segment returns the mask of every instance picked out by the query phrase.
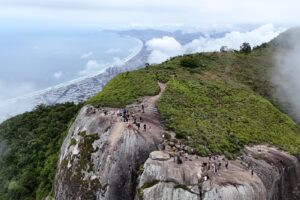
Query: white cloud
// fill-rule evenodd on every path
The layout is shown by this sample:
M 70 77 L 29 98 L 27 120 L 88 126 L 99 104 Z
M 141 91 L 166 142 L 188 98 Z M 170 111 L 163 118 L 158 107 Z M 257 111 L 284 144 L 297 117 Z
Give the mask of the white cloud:
M 219 51 L 221 46 L 226 46 L 232 49 L 239 49 L 240 45 L 244 42 L 249 42 L 252 46 L 256 46 L 269 41 L 274 38 L 283 31 L 282 29 L 278 30 L 271 24 L 267 24 L 251 31 L 245 32 L 234 31 L 226 34 L 224 37 L 218 38 L 212 38 L 209 36 L 196 39 L 186 45 L 182 45 L 172 37 L 155 38 L 151 40 L 146 43 L 147 47 L 152 51 L 148 59 L 148 63 L 159 63 L 164 61 L 173 56 L 189 53 Z
M 108 1 L 90 0 L 29 0 L 0 0 L 0 15 L 5 19 L 9 18 L 16 19 L 47 20 L 57 22 L 100 24 L 108 26 L 128 26 L 128 24 L 137 25 L 149 25 L 153 24 L 158 25 L 164 24 L 189 25 L 191 26 L 203 23 L 207 24 L 216 23 L 267 23 L 269 22 L 278 23 L 299 24 L 300 13 L 298 10 L 300 3 L 298 0 L 250 0 L 187 0 L 183 1 L 165 0 L 164 1 L 158 0 L 112 0 Z
M 63 76 L 63 72 L 59 71 L 60 72 L 55 72 L 53 75 L 53 76 L 55 79 L 59 79 Z
M 115 66 L 119 66 L 124 64 L 124 60 L 118 57 L 114 57 L 112 62 L 110 63 L 102 63 L 95 60 L 90 60 L 87 62 L 85 67 L 84 70 L 80 71 L 79 74 L 81 76 L 83 76 L 96 75 L 96 74 L 104 72 L 106 68 Z
M 104 65 L 99 63 L 95 60 L 89 60 L 86 65 L 84 70 L 83 70 L 78 73 L 82 76 L 85 76 L 94 74 L 99 73 L 99 71 L 103 70 L 104 66 Z
M 123 64 L 124 64 L 124 62 L 121 58 L 117 57 L 114 57 L 113 60 L 112 64 L 109 65 L 114 66 L 119 66 Z
M 121 49 L 117 48 L 113 48 L 106 50 L 106 53 L 112 54 L 119 53 L 122 51 Z
M 269 41 L 277 36 L 283 30 L 276 30 L 274 26 L 271 24 L 267 24 L 248 32 L 244 32 L 234 31 L 226 34 L 224 37 L 220 38 L 211 38 L 209 37 L 205 38 L 201 38 L 193 40 L 193 41 L 185 46 L 185 52 L 191 53 L 196 52 L 218 51 L 219 50 L 221 46 L 227 46 L 228 48 L 235 49 L 239 49 L 240 45 L 244 42 L 249 42 L 252 46 L 256 46 Z
M 284 106 L 288 109 L 289 113 L 295 117 L 299 123 L 300 119 L 300 78 L 299 80 L 300 74 L 300 56 L 299 58 L 300 50 L 300 43 L 299 32 L 290 33 L 289 37 L 284 38 L 286 44 L 290 44 L 291 46 L 290 48 L 280 49 L 276 51 L 276 56 L 274 56 L 275 66 L 275 70 L 272 71 L 272 80 L 276 90 L 275 95 Z
M 81 55 L 81 59 L 85 59 L 90 57 L 93 56 L 94 53 L 92 52 L 87 52 L 89 53 L 84 53 L 86 54 Z
M 179 55 L 183 53 L 183 49 L 181 45 L 177 40 L 172 37 L 166 36 L 165 36 L 161 38 L 156 38 L 149 40 L 146 44 L 148 49 L 151 50 L 151 54 L 149 55 L 148 62 L 151 63 L 160 63 L 164 61 L 173 56 Z

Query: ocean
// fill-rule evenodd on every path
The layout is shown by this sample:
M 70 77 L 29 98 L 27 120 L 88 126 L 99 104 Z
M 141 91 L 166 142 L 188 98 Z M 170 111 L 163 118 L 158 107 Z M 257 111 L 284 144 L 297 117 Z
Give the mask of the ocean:
M 0 102 L 12 98 L 24 95 L 70 81 L 87 76 L 95 75 L 106 68 L 113 65 L 120 65 L 133 54 L 135 54 L 140 42 L 134 38 L 120 35 L 116 32 L 99 30 L 97 27 L 57 27 L 45 28 L 45 26 L 37 27 L 2 27 L 0 29 Z

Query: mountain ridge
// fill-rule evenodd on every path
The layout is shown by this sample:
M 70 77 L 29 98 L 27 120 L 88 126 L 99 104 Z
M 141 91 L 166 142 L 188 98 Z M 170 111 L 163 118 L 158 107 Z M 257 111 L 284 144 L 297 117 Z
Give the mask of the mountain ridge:
M 278 199 L 288 193 L 297 195 L 299 180 L 291 179 L 298 176 L 299 166 L 296 156 L 292 157 L 286 153 L 281 153 L 283 149 L 294 155 L 299 155 L 300 149 L 300 130 L 298 124 L 282 111 L 288 110 L 272 95 L 274 88 L 267 75 L 274 65 L 272 58 L 274 51 L 282 45 L 286 36 L 281 36 L 268 43 L 255 48 L 249 55 L 241 52 L 223 52 L 201 53 L 174 57 L 159 65 L 152 65 L 136 71 L 122 73 L 111 80 L 101 92 L 87 101 L 75 120 L 76 111 L 82 106 L 69 105 L 72 112 L 63 123 L 62 127 L 72 127 L 67 138 L 63 135 L 52 133 L 58 138 L 68 144 L 65 148 L 61 150 L 61 154 L 77 145 L 83 147 L 78 152 L 79 166 L 75 161 L 71 168 L 83 167 L 83 176 L 78 176 L 72 171 L 68 172 L 64 167 L 68 167 L 72 160 L 63 163 L 57 166 L 58 171 L 70 175 L 62 182 L 56 183 L 54 188 L 58 188 L 58 184 L 67 184 L 62 186 L 73 188 L 71 178 L 75 177 L 77 186 L 88 192 L 81 194 L 86 197 L 91 195 L 97 199 L 107 199 L 100 195 L 105 193 L 107 188 L 101 184 L 101 177 L 94 177 L 89 173 L 98 173 L 97 165 L 93 165 L 93 157 L 101 156 L 104 151 L 94 153 L 101 150 L 99 140 L 105 143 L 107 138 L 111 134 L 110 129 L 106 129 L 106 123 L 114 125 L 115 121 L 108 120 L 105 113 L 109 110 L 116 112 L 129 105 L 140 102 L 143 97 L 156 95 L 160 92 L 158 82 L 166 84 L 166 89 L 157 103 L 157 111 L 166 129 L 160 133 L 166 138 L 162 141 L 144 144 L 152 146 L 144 153 L 133 154 L 135 167 L 127 166 L 131 173 L 125 170 L 106 178 L 119 178 L 126 182 L 124 177 L 130 175 L 131 181 L 127 186 L 130 190 L 129 199 L 140 199 L 139 194 L 147 199 L 162 193 L 153 194 L 152 189 L 168 188 L 169 194 L 178 194 L 180 190 L 185 197 L 191 196 L 190 191 L 202 191 L 201 187 L 193 188 L 183 182 L 166 184 L 163 179 L 139 185 L 139 177 L 144 176 L 148 181 L 147 173 L 154 172 L 161 176 L 160 172 L 152 170 L 151 163 L 159 162 L 153 157 L 148 158 L 152 150 L 160 150 L 171 154 L 170 150 L 179 143 L 185 146 L 179 148 L 190 156 L 193 153 L 201 157 L 223 155 L 232 162 L 253 163 L 269 162 L 268 169 L 273 170 L 274 174 L 279 179 L 269 180 L 266 171 L 261 171 L 261 167 L 253 168 L 258 178 L 264 181 L 264 185 L 269 181 L 273 186 L 264 186 L 268 192 L 262 192 L 262 199 Z M 52 180 L 46 180 L 47 187 L 41 186 L 37 191 L 37 185 L 42 184 L 44 179 L 34 179 L 36 184 L 26 185 L 28 178 L 41 174 L 51 179 L 55 171 L 55 167 L 33 175 L 27 170 L 23 171 L 18 168 L 26 169 L 30 165 L 24 161 L 18 152 L 10 151 L 4 157 L 0 170 L 0 181 L 3 185 L 0 195 L 0 199 L 42 199 L 47 196 L 51 198 L 59 194 L 59 190 L 48 187 Z M 29 144 L 27 125 L 32 123 L 38 141 L 37 146 L 42 153 L 48 145 L 48 141 L 38 137 L 40 132 L 50 136 L 44 130 L 49 119 L 45 113 L 46 120 L 39 121 L 35 119 L 31 122 L 25 117 L 30 114 L 37 115 L 40 111 L 41 107 L 33 111 L 8 120 L 0 125 L 0 137 L 10 149 L 18 140 L 21 146 Z M 126 126 L 118 144 L 123 148 L 115 148 L 115 152 L 133 152 L 140 140 L 130 140 L 130 138 L 140 138 Z M 267 151 L 271 151 L 273 147 L 281 148 L 270 162 L 258 151 L 266 147 L 258 148 L 257 152 L 253 153 L 244 150 L 248 145 L 267 144 Z M 38 160 L 33 160 L 33 164 L 46 161 L 50 157 L 56 158 L 58 149 Z M 216 188 L 224 186 L 218 185 L 209 189 L 211 195 L 218 195 Z M 243 173 L 249 174 L 252 168 L 239 166 Z M 232 189 L 224 191 L 226 195 L 233 195 L 239 199 L 239 193 L 231 193 Z M 283 184 L 285 179 L 291 180 L 291 186 L 284 188 Z M 16 159 L 17 167 L 9 165 L 10 159 Z M 254 157 L 258 160 L 244 161 L 242 158 Z M 250 184 L 247 190 L 252 190 L 251 181 L 247 180 L 245 184 Z M 91 188 L 101 189 L 101 193 L 88 190 Z M 57 107 L 49 106 L 48 115 Z M 90 133 L 84 133 L 86 127 L 92 127 Z M 80 158 L 84 160 L 89 166 L 82 165 Z M 10 169 L 15 173 L 6 174 L 6 169 Z M 157 159 L 167 159 L 171 161 L 168 156 L 162 158 L 158 155 Z M 12 134 L 17 128 L 19 136 Z M 39 153 L 33 149 L 33 157 Z M 150 164 L 138 166 L 145 161 Z M 96 112 L 87 112 L 89 107 Z M 201 173 L 199 177 L 203 178 L 205 174 Z M 113 191 L 119 186 L 115 184 Z M 62 107 L 61 112 L 67 112 Z M 118 200 L 121 196 L 113 197 Z M 170 195 L 163 198 L 170 199 Z M 280 172 L 287 169 L 286 173 Z M 62 176 L 57 176 L 57 181 Z M 115 165 L 109 165 L 107 169 Z M 67 195 L 62 199 L 68 199 Z M 225 182 L 230 185 L 236 184 Z

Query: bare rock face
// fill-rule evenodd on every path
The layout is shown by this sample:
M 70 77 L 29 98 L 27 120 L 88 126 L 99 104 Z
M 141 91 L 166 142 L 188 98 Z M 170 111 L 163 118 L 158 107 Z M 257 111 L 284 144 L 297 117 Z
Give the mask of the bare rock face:
M 120 110 L 108 108 L 97 109 L 91 106 L 83 107 L 69 130 L 61 149 L 54 189 L 56 200 L 198 200 L 300 200 L 300 164 L 297 158 L 277 149 L 263 145 L 247 146 L 244 153 L 239 159 L 229 161 L 224 156 L 202 157 L 195 155 L 189 155 L 195 153 L 194 149 L 180 143 L 172 134 L 165 131 L 156 108 L 155 104 L 164 90 L 166 85 L 160 84 L 161 90 L 160 94 L 152 97 L 144 97 L 140 104 L 133 104 L 128 106 L 129 122 L 123 122 L 118 114 Z M 140 128 L 132 123 L 139 119 Z M 146 109 L 141 112 L 141 104 Z
M 84 106 L 71 127 L 62 147 L 59 162 L 59 166 L 56 177 L 55 192 L 55 199 L 60 200 L 86 199 L 91 200 L 95 199 L 100 200 L 104 199 L 115 200 L 133 199 L 135 194 L 136 182 L 138 174 L 139 168 L 145 161 L 148 157 L 151 151 L 156 150 L 161 138 L 159 133 L 154 131 L 150 135 L 148 131 L 141 131 L 132 125 L 121 121 L 116 116 L 117 110 L 111 109 L 96 109 L 90 106 Z M 153 129 L 156 130 L 155 124 L 151 124 Z
M 150 153 L 150 157 L 152 160 L 156 160 L 163 161 L 168 160 L 170 159 L 170 155 L 161 151 L 155 151 Z
M 274 148 L 262 145 L 247 147 L 243 156 L 239 159 L 232 161 L 228 161 L 222 156 L 217 156 L 210 158 L 189 155 L 182 158 L 182 164 L 180 164 L 173 158 L 166 160 L 159 160 L 152 156 L 144 163 L 144 170 L 139 179 L 139 183 L 137 189 L 136 200 L 151 200 L 158 199 L 162 200 L 185 199 L 212 200 L 251 200 L 255 199 L 260 200 L 293 200 L 300 199 L 300 168 L 297 158 Z M 166 151 L 159 154 L 166 154 L 171 152 Z M 155 152 L 156 156 L 159 153 Z

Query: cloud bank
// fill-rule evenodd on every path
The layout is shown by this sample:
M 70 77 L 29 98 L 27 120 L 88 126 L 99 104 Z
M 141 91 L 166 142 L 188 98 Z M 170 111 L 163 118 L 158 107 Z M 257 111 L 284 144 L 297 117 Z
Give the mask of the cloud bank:
M 266 24 L 255 29 L 251 31 L 245 32 L 235 31 L 228 33 L 223 37 L 219 38 L 213 38 L 209 36 L 203 37 L 196 39 L 189 43 L 185 45 L 181 45 L 175 38 L 166 36 L 161 38 L 155 38 L 151 40 L 146 43 L 147 47 L 151 52 L 151 53 L 148 59 L 148 63 L 160 63 L 164 61 L 173 56 L 184 54 L 200 52 L 204 52 L 219 51 L 221 46 L 226 46 L 231 49 L 238 49 L 243 42 L 247 42 L 251 44 L 251 46 L 256 46 L 269 41 L 279 35 L 284 29 L 277 30 L 272 24 Z
M 299 24 L 300 14 L 298 10 L 300 3 L 298 0 L 287 0 L 283 1 L 277 0 L 238 0 L 187 0 L 183 1 L 165 0 L 154 0 L 150 1 L 146 0 L 112 0 L 108 1 L 90 0 L 25 0 L 0 0 L 0 15 L 4 18 L 39 20 L 48 20 L 58 22 L 89 23 L 96 24 L 105 24 L 110 25 L 115 24 L 119 26 L 131 24 L 150 25 L 152 24 L 195 25 L 202 23 L 266 23 L 270 22 L 279 23 L 294 23 Z
M 165 36 L 161 38 L 156 38 L 152 39 L 146 43 L 147 48 L 150 50 L 151 50 L 151 54 L 149 55 L 148 62 L 151 63 L 159 63 L 164 61 L 171 57 L 182 54 L 183 52 L 183 48 L 182 46 L 175 38 L 167 36 Z
M 300 56 L 299 58 L 300 52 L 300 44 L 299 29 L 298 32 L 292 33 L 286 36 L 285 40 L 285 44 L 292 45 L 288 49 L 284 48 L 283 50 L 278 50 L 274 59 L 276 67 L 272 74 L 272 80 L 276 87 L 276 91 L 275 95 L 291 115 L 300 123 Z

